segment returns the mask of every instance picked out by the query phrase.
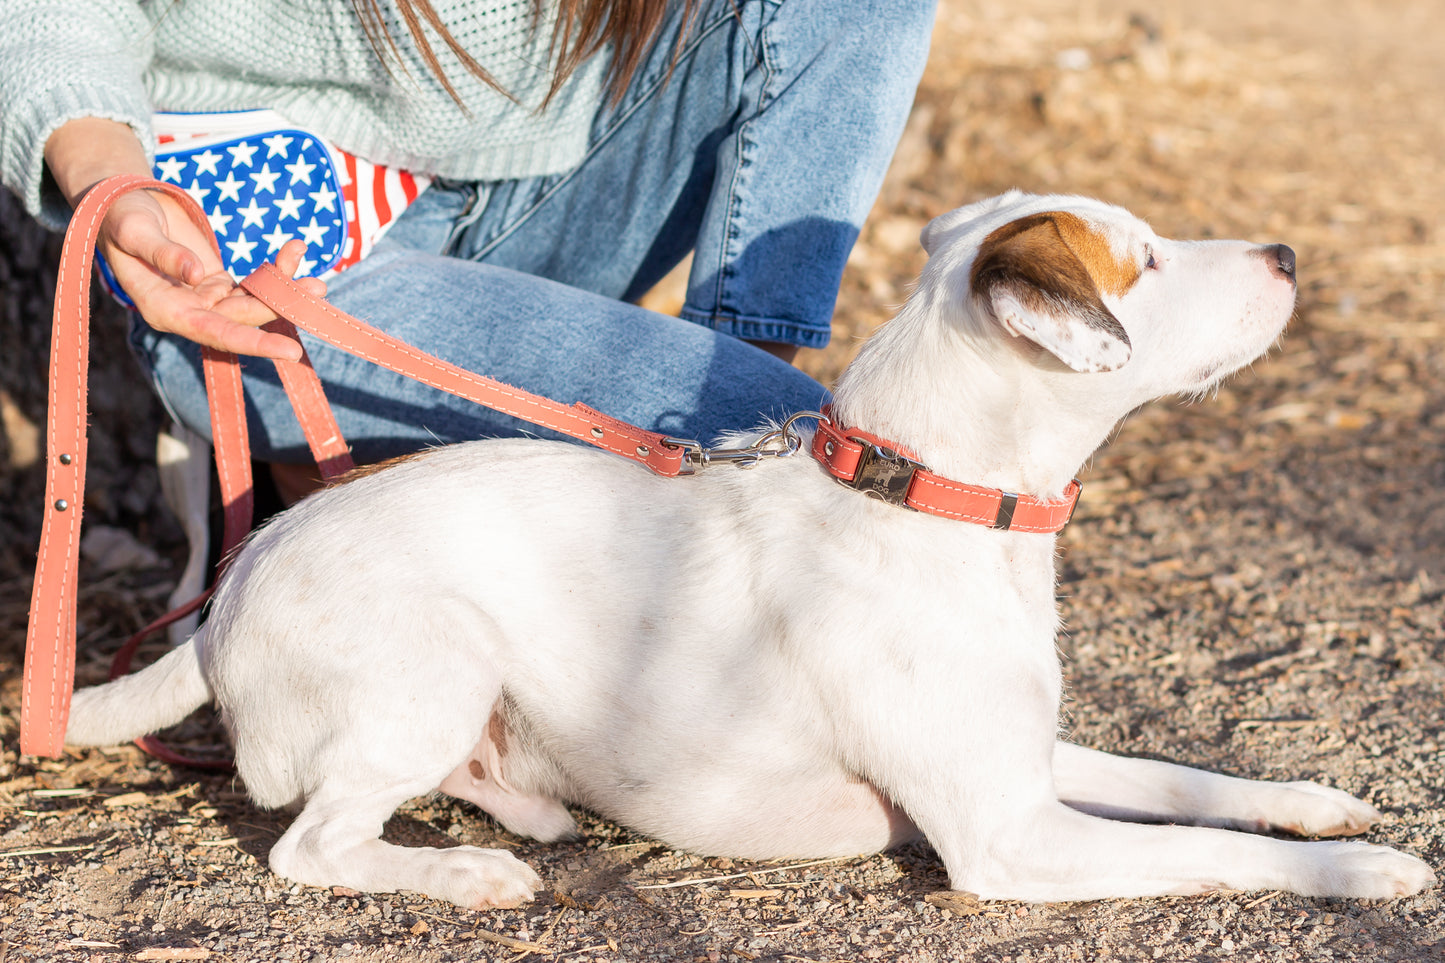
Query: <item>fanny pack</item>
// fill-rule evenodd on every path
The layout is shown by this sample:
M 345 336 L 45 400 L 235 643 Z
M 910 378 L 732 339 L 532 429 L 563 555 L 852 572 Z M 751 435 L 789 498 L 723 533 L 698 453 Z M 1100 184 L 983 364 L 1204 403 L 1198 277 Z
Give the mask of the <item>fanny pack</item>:
M 328 278 L 363 259 L 403 212 L 430 184 L 430 178 L 368 162 L 342 150 L 320 135 L 297 126 L 272 109 L 211 113 L 155 113 L 152 123 L 158 142 L 153 171 L 156 180 L 180 187 L 201 206 L 218 240 L 223 267 L 238 281 L 274 257 L 282 245 L 295 237 L 306 241 L 307 248 L 297 276 Z M 128 306 L 133 306 L 102 259 L 98 259 L 101 275 L 111 293 Z

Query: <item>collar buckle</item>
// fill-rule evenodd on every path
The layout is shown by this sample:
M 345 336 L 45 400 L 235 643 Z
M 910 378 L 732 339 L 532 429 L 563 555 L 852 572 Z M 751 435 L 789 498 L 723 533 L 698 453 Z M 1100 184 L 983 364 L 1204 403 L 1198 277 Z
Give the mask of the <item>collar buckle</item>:
M 862 438 L 850 436 L 849 440 L 860 445 L 862 449 L 852 481 L 846 481 L 840 478 L 840 483 L 889 504 L 914 510 L 906 501 L 915 473 L 920 470 L 926 470 L 925 466 L 891 449 Z

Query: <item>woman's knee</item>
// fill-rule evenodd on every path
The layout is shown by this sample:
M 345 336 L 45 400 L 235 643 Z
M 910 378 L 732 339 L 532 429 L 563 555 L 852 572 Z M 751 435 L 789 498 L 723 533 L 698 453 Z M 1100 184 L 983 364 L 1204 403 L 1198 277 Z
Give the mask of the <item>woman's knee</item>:
M 936 11 L 936 0 L 850 0 L 846 4 L 826 0 L 761 0 L 765 4 L 776 8 L 775 18 L 787 25 L 786 37 L 812 41 L 816 45 L 815 56 L 836 52 L 847 56 L 865 71 L 895 71 L 910 87 L 916 83 L 927 57 Z

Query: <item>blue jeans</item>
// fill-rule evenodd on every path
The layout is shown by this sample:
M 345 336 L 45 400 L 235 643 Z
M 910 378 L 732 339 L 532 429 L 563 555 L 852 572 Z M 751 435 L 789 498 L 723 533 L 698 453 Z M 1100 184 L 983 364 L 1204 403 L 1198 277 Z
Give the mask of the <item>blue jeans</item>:
M 704 440 L 823 403 L 826 390 L 805 374 L 740 339 L 824 346 L 845 260 L 884 176 L 926 59 L 934 0 L 706 0 L 675 62 L 676 14 L 618 104 L 599 104 L 585 161 L 565 174 L 505 182 L 433 184 L 401 217 L 369 257 L 331 281 L 329 300 L 339 308 L 461 366 L 566 403 L 581 401 L 618 418 L 661 432 Z M 368 462 L 430 445 L 480 437 L 550 433 L 450 397 L 307 338 L 307 347 L 357 459 Z M 131 339 L 174 417 L 210 436 L 197 348 L 137 322 Z M 304 461 L 305 445 L 269 361 L 244 359 L 252 447 L 263 460 Z M 681 320 L 629 305 L 691 251 L 695 254 Z

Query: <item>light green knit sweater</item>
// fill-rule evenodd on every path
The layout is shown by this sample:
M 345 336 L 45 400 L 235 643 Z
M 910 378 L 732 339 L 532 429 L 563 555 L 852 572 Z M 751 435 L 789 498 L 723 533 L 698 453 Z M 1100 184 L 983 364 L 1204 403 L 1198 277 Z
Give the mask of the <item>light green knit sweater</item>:
M 43 150 L 47 137 L 62 123 L 80 116 L 98 116 L 130 124 L 149 148 L 154 147 L 148 119 L 154 110 L 211 111 L 269 107 L 369 161 L 431 175 L 466 180 L 506 179 L 555 173 L 572 168 L 583 158 L 590 122 L 599 102 L 607 57 L 598 55 L 582 66 L 543 114 L 536 112 L 552 80 L 548 56 L 552 23 L 547 15 L 533 30 L 529 0 L 434 0 L 433 6 L 456 39 L 517 99 L 509 100 L 470 74 L 435 36 L 431 44 L 471 115 L 460 110 L 420 58 L 391 0 L 380 4 L 403 61 L 386 65 L 379 60 L 347 0 L 0 0 L 0 178 L 48 226 L 62 227 L 70 211 L 44 173 Z

